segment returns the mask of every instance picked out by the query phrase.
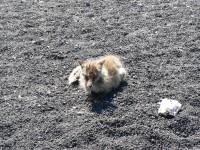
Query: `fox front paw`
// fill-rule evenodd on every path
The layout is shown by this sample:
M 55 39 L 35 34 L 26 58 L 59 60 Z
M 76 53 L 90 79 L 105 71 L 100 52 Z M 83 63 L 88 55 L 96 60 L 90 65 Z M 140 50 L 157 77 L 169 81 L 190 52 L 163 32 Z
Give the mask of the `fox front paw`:
M 81 67 L 79 66 L 74 69 L 73 70 L 70 74 L 69 78 L 68 79 L 68 84 L 71 85 L 78 85 L 79 83 L 80 75 L 81 71 Z

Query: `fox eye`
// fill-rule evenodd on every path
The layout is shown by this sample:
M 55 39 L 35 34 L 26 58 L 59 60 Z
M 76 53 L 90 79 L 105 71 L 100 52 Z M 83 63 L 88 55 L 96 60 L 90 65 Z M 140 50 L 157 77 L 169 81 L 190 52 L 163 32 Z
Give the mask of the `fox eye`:
M 96 79 L 96 77 L 93 77 L 92 80 L 95 81 Z
M 89 80 L 89 77 L 85 75 L 86 76 L 84 76 L 86 81 Z

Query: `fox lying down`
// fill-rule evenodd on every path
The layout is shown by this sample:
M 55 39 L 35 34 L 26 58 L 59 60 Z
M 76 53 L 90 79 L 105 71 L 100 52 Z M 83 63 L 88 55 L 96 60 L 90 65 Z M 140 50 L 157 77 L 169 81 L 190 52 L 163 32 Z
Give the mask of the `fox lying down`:
M 95 59 L 84 60 L 78 59 L 79 66 L 78 66 L 73 70 L 68 79 L 70 85 L 74 84 L 75 82 L 79 82 L 80 87 L 85 91 L 86 95 L 90 95 L 93 93 L 107 93 L 116 88 L 119 86 L 126 73 L 125 67 L 124 69 L 121 59 L 117 56 L 113 55 L 106 55 L 106 56 Z

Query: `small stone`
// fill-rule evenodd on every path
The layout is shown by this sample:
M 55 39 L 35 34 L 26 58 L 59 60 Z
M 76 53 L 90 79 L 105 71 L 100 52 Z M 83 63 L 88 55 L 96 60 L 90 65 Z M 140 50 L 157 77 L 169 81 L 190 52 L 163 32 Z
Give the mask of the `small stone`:
M 176 100 L 168 99 L 169 98 L 160 99 L 162 100 L 160 103 L 160 107 L 158 111 L 158 113 L 164 115 L 168 115 L 175 116 L 178 112 L 180 109 L 182 105 Z

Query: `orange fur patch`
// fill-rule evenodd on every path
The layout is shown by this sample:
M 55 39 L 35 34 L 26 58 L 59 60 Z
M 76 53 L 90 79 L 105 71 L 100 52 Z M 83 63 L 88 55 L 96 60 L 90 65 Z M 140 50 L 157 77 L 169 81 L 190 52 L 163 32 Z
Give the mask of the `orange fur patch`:
M 120 62 L 120 60 L 117 56 L 111 55 L 109 55 L 104 57 L 100 60 L 105 62 L 103 63 L 105 64 L 103 64 L 106 69 L 108 70 L 108 74 L 112 76 L 116 74 L 117 72 L 117 64 L 115 63 Z

